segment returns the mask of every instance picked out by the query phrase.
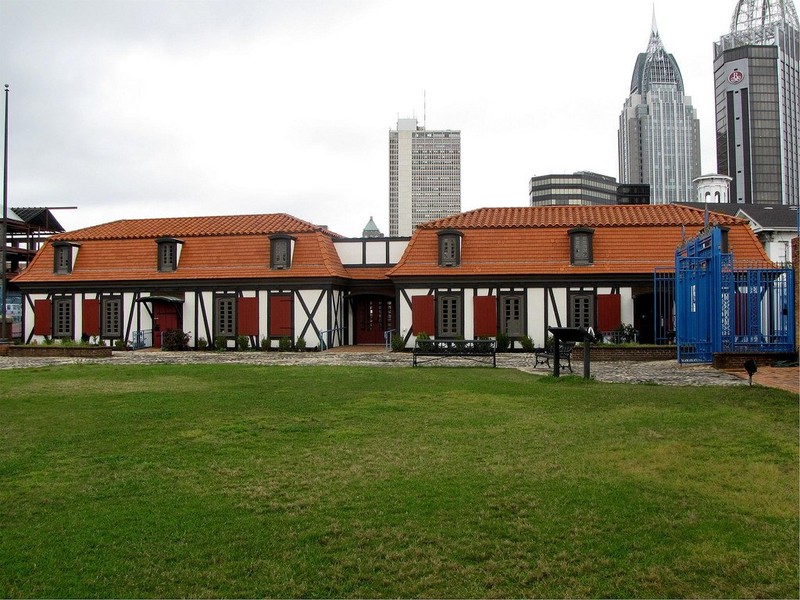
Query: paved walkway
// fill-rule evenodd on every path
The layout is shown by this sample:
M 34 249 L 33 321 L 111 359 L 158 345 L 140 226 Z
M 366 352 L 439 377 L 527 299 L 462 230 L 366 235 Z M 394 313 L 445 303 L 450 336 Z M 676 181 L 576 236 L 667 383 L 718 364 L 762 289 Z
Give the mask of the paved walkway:
M 336 365 L 410 367 L 413 359 L 409 353 L 385 352 L 382 347 L 365 348 L 356 346 L 317 352 L 298 353 L 290 352 L 171 352 L 155 351 L 113 352 L 112 358 L 98 359 L 60 358 L 22 358 L 0 357 L 0 369 L 26 368 L 67 364 L 213 364 L 300 365 Z M 673 361 L 655 361 L 651 362 L 594 362 L 591 366 L 591 375 L 598 381 L 616 383 L 651 383 L 661 385 L 687 385 L 691 386 L 714 385 L 733 386 L 748 385 L 746 372 L 728 372 L 715 369 L 708 365 L 680 365 Z M 759 367 L 753 383 L 798 392 L 798 368 Z M 533 356 L 528 353 L 497 354 L 497 366 L 501 368 L 515 368 L 533 374 L 545 375 L 550 372 L 542 367 L 534 368 Z M 461 359 L 446 359 L 429 363 L 436 366 L 471 365 L 475 363 Z M 576 375 L 582 375 L 582 363 L 574 366 Z

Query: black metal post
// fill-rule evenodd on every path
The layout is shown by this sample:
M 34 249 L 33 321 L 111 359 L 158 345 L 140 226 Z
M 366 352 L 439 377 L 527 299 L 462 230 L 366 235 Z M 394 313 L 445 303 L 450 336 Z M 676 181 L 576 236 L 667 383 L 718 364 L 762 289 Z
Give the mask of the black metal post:
M 2 327 L 0 331 L 0 343 L 5 343 L 8 341 L 7 330 L 7 309 L 6 305 L 7 299 L 7 269 L 6 265 L 7 261 L 7 181 L 8 159 L 8 117 L 9 85 L 5 84 L 5 115 L 4 138 L 4 157 L 3 180 L 3 203 L 2 226 L 2 257 L 0 260 L 2 267 L 2 295 L 1 299 L 2 305 L 0 320 L 2 323 Z

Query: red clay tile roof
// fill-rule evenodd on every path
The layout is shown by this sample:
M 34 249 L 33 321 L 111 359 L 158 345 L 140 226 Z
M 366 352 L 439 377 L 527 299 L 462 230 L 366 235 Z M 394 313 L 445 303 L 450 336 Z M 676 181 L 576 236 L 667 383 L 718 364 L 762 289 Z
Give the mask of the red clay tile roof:
M 267 279 L 348 277 L 333 244 L 334 234 L 323 228 L 283 214 L 271 215 L 124 220 L 73 231 L 50 238 L 27 268 L 14 280 L 19 284 L 54 281 L 59 283 L 129 281 L 177 281 L 181 280 L 262 278 Z M 270 270 L 270 246 L 269 233 L 289 233 L 295 238 L 292 266 L 287 270 Z M 175 272 L 158 272 L 157 267 L 157 238 L 174 237 L 183 241 L 178 268 Z M 53 241 L 70 241 L 78 246 L 75 264 L 72 273 L 53 275 Z
M 704 211 L 675 205 L 655 205 L 651 206 L 560 206 L 480 209 L 430 222 L 419 227 L 400 261 L 389 273 L 390 277 L 516 276 L 537 275 L 652 274 L 654 268 L 674 266 L 674 251 L 682 240 L 695 236 L 704 226 Z M 729 243 L 737 262 L 745 261 L 770 263 L 766 253 L 744 220 L 713 213 L 708 221 L 729 227 Z M 570 262 L 570 242 L 568 230 L 577 226 L 593 227 L 593 265 L 573 267 Z M 456 267 L 438 267 L 438 230 L 453 229 L 461 232 L 461 265 Z
M 189 237 L 252 235 L 268 235 L 278 233 L 294 234 L 321 231 L 336 238 L 343 237 L 321 227 L 286 214 L 269 214 L 166 218 L 152 219 L 121 220 L 64 233 L 53 237 L 54 240 L 69 241 L 78 241 L 108 239 L 132 239 L 170 237 L 180 238 Z
M 569 227 L 646 226 L 703 224 L 704 210 L 680 205 L 670 204 L 668 205 L 626 205 L 570 206 L 566 205 L 552 206 L 497 208 L 482 208 L 422 224 L 419 229 L 467 229 L 490 228 L 494 229 L 544 227 Z M 729 225 L 738 221 L 733 217 L 716 213 L 713 220 L 722 225 Z

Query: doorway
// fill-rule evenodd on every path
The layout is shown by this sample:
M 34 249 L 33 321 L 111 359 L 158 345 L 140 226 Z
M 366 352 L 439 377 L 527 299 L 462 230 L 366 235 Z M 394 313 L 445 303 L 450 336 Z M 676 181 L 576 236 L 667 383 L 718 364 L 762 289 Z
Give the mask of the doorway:
M 356 299 L 355 304 L 355 344 L 384 344 L 384 332 L 395 328 L 394 315 L 394 302 L 392 298 L 376 296 L 367 296 Z

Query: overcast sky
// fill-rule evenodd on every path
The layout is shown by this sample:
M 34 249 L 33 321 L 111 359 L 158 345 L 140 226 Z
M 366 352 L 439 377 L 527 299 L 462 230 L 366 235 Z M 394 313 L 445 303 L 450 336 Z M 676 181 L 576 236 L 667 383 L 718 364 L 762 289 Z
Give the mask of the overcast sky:
M 0 0 L 0 83 L 10 84 L 8 186 L 9 207 L 78 206 L 54 213 L 67 230 L 123 218 L 286 212 L 348 236 L 358 236 L 371 215 L 384 233 L 388 233 L 388 133 L 399 117 L 426 116 L 428 129 L 456 129 L 462 131 L 462 209 L 526 205 L 530 176 L 588 170 L 617 177 L 617 121 L 628 92 L 637 54 L 646 50 L 654 4 L 642 0 L 502 1 L 486 2 L 422 0 L 181 0 Z M 701 123 L 703 173 L 715 172 L 712 44 L 728 31 L 736 0 L 663 0 L 655 5 L 658 27 L 666 49 L 676 57 Z

